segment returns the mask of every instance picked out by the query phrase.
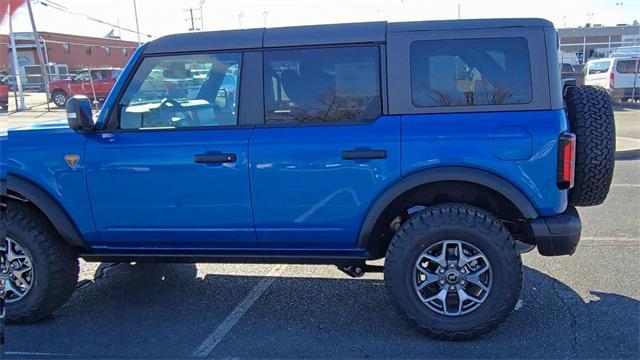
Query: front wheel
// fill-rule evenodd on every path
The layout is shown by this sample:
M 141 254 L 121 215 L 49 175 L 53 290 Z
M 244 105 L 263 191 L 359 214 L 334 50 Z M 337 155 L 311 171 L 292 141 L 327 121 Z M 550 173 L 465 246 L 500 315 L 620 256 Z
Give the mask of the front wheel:
M 0 266 L 5 282 L 6 310 L 8 320 L 17 323 L 32 323 L 50 315 L 67 301 L 75 290 L 78 278 L 79 266 L 77 255 L 74 249 L 65 244 L 53 227 L 44 216 L 28 204 L 12 200 L 8 205 L 6 214 L 7 232 L 7 245 L 5 262 Z
M 61 107 L 61 108 L 66 106 L 67 96 L 67 95 L 64 91 L 60 90 L 54 90 L 51 95 L 51 97 L 54 103 L 57 107 Z
M 521 260 L 513 237 L 498 219 L 482 209 L 462 204 L 444 204 L 428 208 L 408 220 L 394 236 L 387 252 L 385 264 L 385 283 L 388 295 L 402 317 L 430 336 L 440 339 L 457 340 L 474 338 L 488 332 L 504 321 L 514 308 L 521 290 L 522 277 Z

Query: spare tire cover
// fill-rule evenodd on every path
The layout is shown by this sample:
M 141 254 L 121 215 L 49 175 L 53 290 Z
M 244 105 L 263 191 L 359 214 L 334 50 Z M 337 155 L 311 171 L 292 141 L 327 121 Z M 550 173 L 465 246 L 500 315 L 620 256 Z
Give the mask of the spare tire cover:
M 575 133 L 576 139 L 575 183 L 569 194 L 569 204 L 575 206 L 592 206 L 600 204 L 606 199 L 612 181 L 615 162 L 615 122 L 610 98 L 605 88 L 586 86 L 581 87 L 568 87 L 565 96 L 571 132 Z

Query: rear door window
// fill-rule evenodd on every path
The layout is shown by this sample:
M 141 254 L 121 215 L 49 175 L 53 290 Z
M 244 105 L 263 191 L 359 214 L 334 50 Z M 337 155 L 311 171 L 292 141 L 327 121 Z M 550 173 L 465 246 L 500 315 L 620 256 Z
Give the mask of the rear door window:
M 415 106 L 426 107 L 526 104 L 532 101 L 532 90 L 531 71 L 527 39 L 515 38 L 492 38 L 416 41 L 411 45 L 410 54 L 411 87 L 412 99 Z
M 616 71 L 619 73 L 626 74 L 630 74 L 639 73 L 638 62 L 637 60 L 619 60 L 617 63 L 616 67 Z
M 266 124 L 296 124 L 365 122 L 376 119 L 381 115 L 382 107 L 380 84 L 379 52 L 377 46 L 362 46 L 360 47 L 346 47 L 265 51 L 264 56 L 264 74 L 265 120 Z

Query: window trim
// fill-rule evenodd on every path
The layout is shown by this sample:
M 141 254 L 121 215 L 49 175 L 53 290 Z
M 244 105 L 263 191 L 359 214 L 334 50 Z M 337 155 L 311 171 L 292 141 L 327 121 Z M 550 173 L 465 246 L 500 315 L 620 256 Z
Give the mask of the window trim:
M 222 130 L 241 128 L 245 129 L 254 127 L 254 125 L 242 122 L 242 118 L 240 112 L 241 106 L 242 90 L 245 79 L 243 69 L 245 66 L 245 55 L 248 51 L 240 49 L 234 50 L 210 51 L 181 52 L 160 54 L 149 54 L 140 56 L 137 61 L 133 64 L 133 68 L 128 77 L 127 77 L 115 99 L 114 105 L 110 110 L 106 123 L 103 129 L 96 129 L 95 133 L 151 132 L 162 131 L 183 131 Z M 158 57 L 194 55 L 205 54 L 219 54 L 222 53 L 235 53 L 240 54 L 240 79 L 238 83 L 238 92 L 240 95 L 237 99 L 237 120 L 235 125 L 201 126 L 170 128 L 166 127 L 148 128 L 140 128 L 124 129 L 120 128 L 120 124 L 121 100 L 144 60 L 148 58 Z
M 454 108 L 467 107 L 476 109 L 478 108 L 490 106 L 495 107 L 500 107 L 514 105 L 530 105 L 534 98 L 533 82 L 534 84 L 532 73 L 531 56 L 527 38 L 523 36 L 518 36 L 506 37 L 483 37 L 452 39 L 443 39 L 415 40 L 409 44 L 409 73 L 411 100 L 411 102 L 415 108 Z M 503 104 L 485 104 L 463 105 L 441 106 L 436 105 L 432 106 L 418 105 L 415 100 L 413 90 L 413 78 L 411 75 L 411 57 L 414 46 L 419 45 L 418 43 L 423 43 L 437 41 L 482 40 L 500 40 L 503 39 L 521 39 L 525 41 L 525 47 L 527 54 L 527 59 L 529 66 L 529 86 L 530 96 L 528 102 Z
M 387 78 L 386 69 L 386 49 L 384 44 L 367 42 L 367 43 L 324 44 L 320 45 L 291 46 L 267 48 L 261 49 L 262 54 L 262 85 L 260 93 L 262 95 L 263 107 L 263 115 L 262 122 L 256 125 L 257 128 L 280 128 L 303 127 L 351 126 L 355 126 L 370 125 L 387 114 L 388 106 L 386 106 L 387 100 L 386 82 Z M 266 124 L 266 114 L 264 100 L 265 96 L 264 92 L 265 66 L 265 53 L 271 51 L 301 50 L 312 49 L 358 48 L 359 47 L 373 47 L 377 49 L 378 61 L 378 84 L 380 99 L 380 116 L 374 119 L 363 121 L 345 122 L 309 123 Z

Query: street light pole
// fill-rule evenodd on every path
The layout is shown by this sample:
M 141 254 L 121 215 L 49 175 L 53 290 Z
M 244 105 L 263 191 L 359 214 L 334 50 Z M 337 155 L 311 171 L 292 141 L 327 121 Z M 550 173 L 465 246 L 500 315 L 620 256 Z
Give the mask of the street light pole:
M 35 45 L 36 45 L 41 71 L 43 78 L 43 82 L 46 95 L 47 103 L 47 109 L 50 110 L 49 105 L 50 98 L 49 89 L 49 81 L 47 73 L 46 65 L 44 62 L 44 58 L 42 50 L 40 44 L 40 38 L 39 38 L 32 10 L 31 1 L 26 1 L 29 15 L 32 27 L 32 31 Z
M 22 79 L 20 73 L 16 47 L 15 40 L 15 35 L 13 32 L 12 23 L 12 19 L 9 15 L 9 35 L 10 39 L 12 56 L 13 60 L 13 70 L 15 78 L 18 95 L 18 99 L 17 110 L 21 111 L 25 109 L 25 102 L 22 84 Z
M 140 47 L 141 43 L 139 27 L 138 17 L 136 1 L 137 0 L 133 0 L 134 11 L 135 17 L 136 27 L 136 31 L 138 40 L 138 44 Z

